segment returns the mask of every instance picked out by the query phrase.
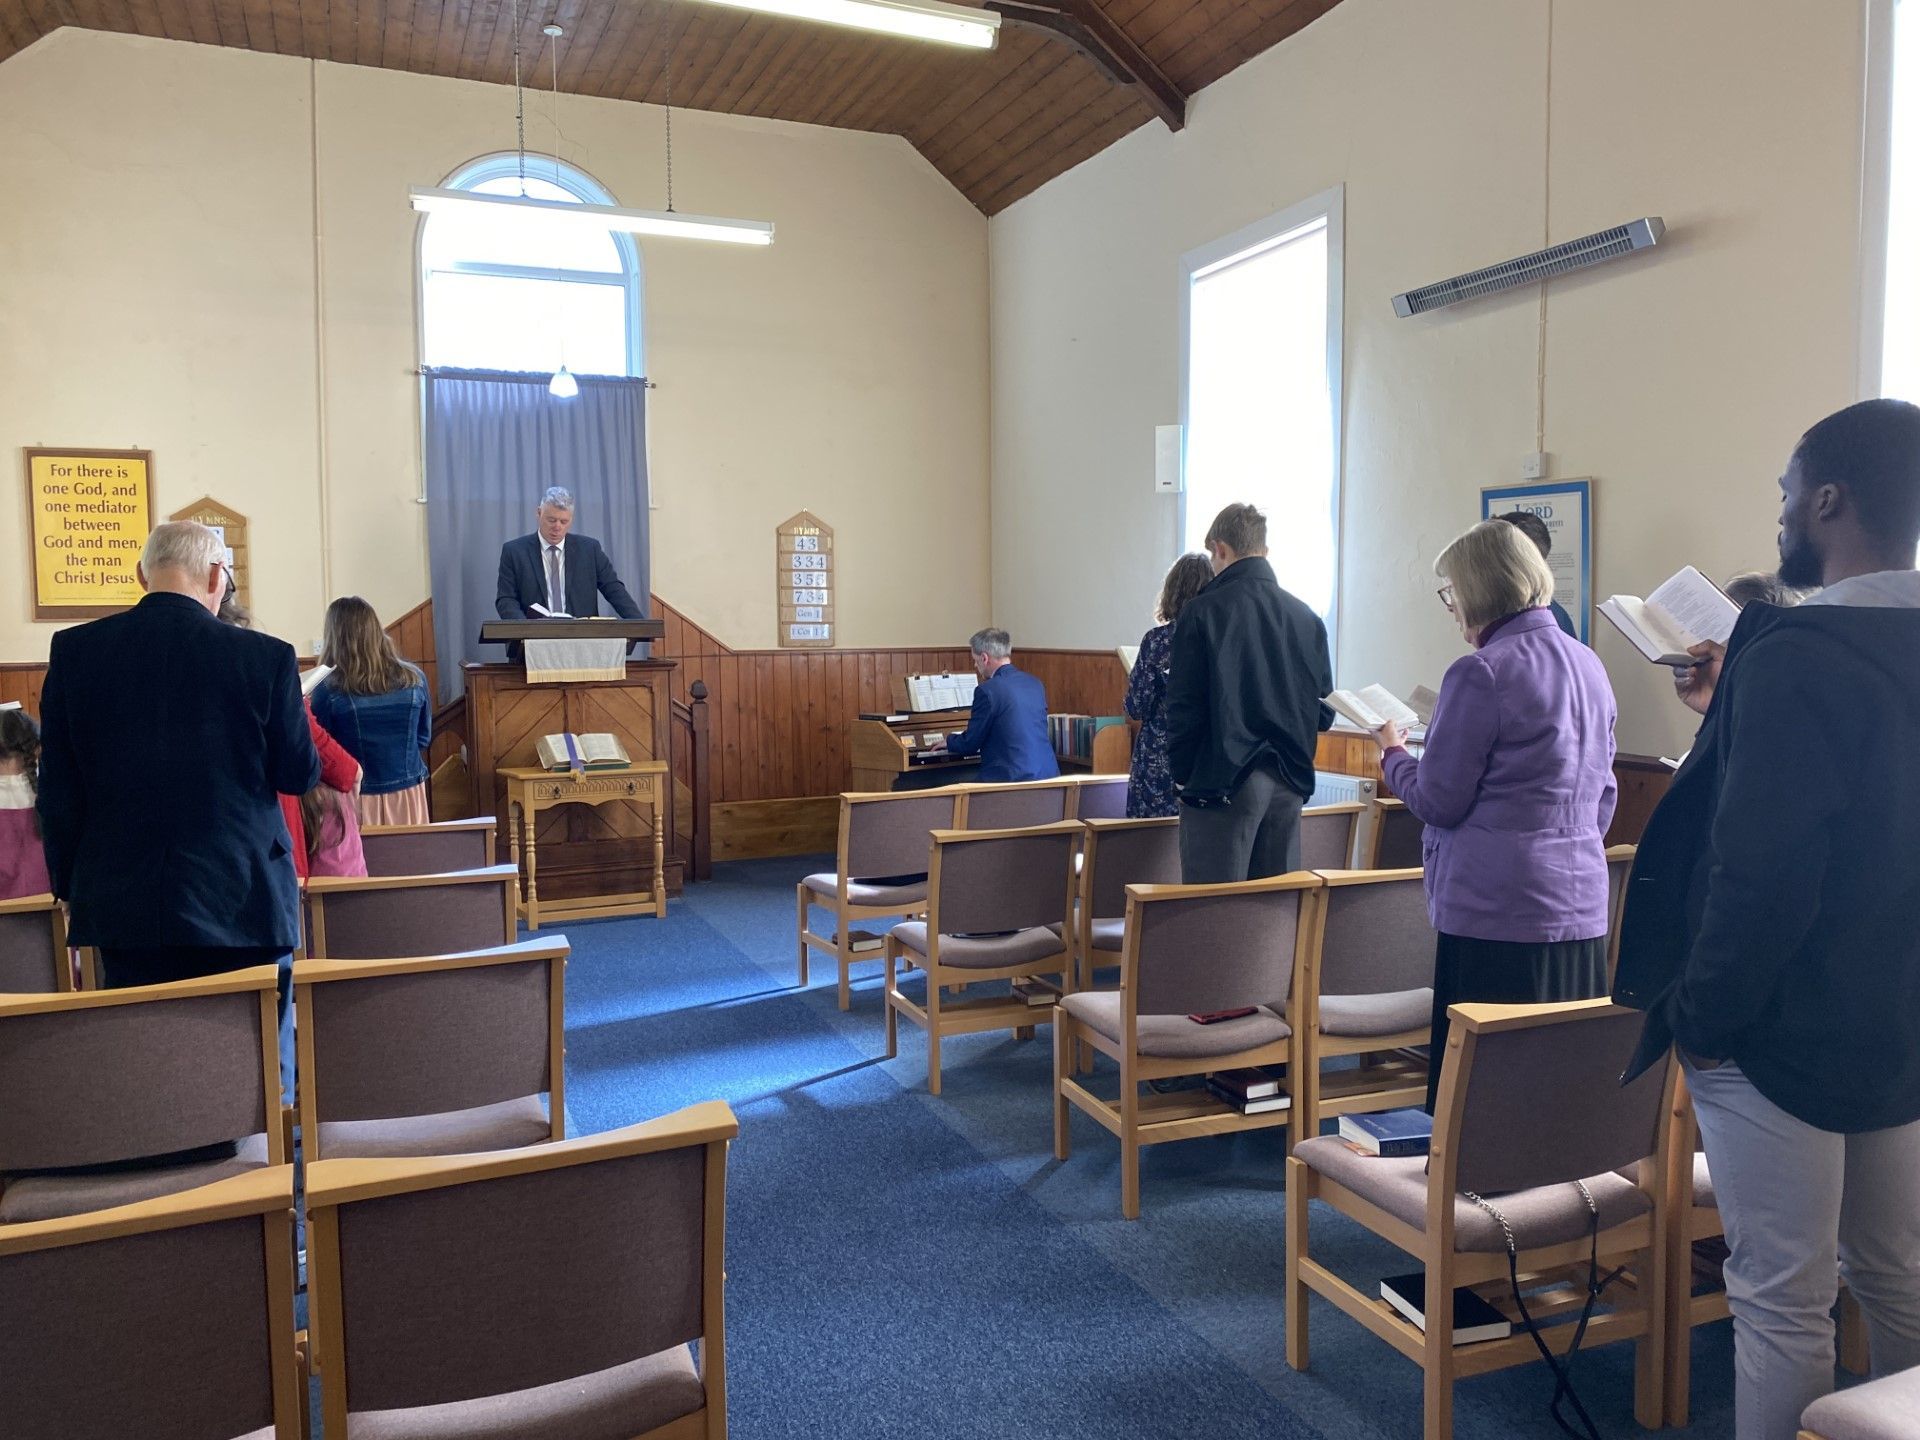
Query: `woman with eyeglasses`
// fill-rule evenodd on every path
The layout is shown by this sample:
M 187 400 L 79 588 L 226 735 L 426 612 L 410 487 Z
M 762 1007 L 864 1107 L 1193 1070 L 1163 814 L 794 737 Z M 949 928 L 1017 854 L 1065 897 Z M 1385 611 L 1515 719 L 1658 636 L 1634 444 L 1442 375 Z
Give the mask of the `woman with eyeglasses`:
M 1403 733 L 1391 722 L 1376 733 L 1388 786 L 1424 824 L 1423 859 L 1430 917 L 1439 936 L 1436 957 L 1428 1109 L 1433 1108 L 1448 1029 L 1447 1006 L 1464 1002 L 1540 1002 L 1594 998 L 1605 994 L 1609 891 L 1604 839 L 1618 796 L 1614 772 L 1616 704 L 1604 666 L 1590 649 L 1560 630 L 1549 608 L 1554 579 L 1527 536 L 1508 524 L 1488 520 L 1463 533 L 1438 556 L 1439 594 L 1471 649 L 1446 671 L 1421 756 L 1409 754 Z

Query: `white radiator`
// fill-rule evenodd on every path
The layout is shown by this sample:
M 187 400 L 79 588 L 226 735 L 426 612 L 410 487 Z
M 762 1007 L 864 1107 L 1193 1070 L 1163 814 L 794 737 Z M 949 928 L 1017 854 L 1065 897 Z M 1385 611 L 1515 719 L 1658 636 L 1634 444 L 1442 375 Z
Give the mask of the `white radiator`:
M 1371 805 L 1377 795 L 1377 783 L 1375 779 L 1317 771 L 1315 790 L 1307 805 L 1315 807 L 1327 805 L 1353 803 Z

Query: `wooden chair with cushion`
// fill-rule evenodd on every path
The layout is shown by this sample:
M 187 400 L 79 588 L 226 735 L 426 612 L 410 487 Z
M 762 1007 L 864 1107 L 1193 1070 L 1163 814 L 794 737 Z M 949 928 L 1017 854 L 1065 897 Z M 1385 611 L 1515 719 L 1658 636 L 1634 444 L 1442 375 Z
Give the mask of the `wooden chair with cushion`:
M 1076 966 L 1076 989 L 1092 989 L 1096 969 L 1120 965 L 1128 889 L 1132 885 L 1166 885 L 1179 883 L 1178 817 L 1084 821 L 1083 858 L 1075 917 L 1073 954 Z
M 856 958 L 880 960 L 879 951 L 854 956 L 847 938 L 860 921 L 925 914 L 931 832 L 954 826 L 958 798 L 954 789 L 940 790 L 841 794 L 835 871 L 806 876 L 797 886 L 798 922 L 798 985 L 809 984 L 809 952 L 816 950 L 833 958 L 838 972 L 838 1004 L 841 1011 L 851 1009 L 850 965 Z M 832 918 L 831 933 L 823 934 L 810 929 L 812 907 L 824 908 Z
M 315 877 L 307 883 L 307 957 L 342 959 L 378 959 L 461 952 L 512 943 L 517 934 L 516 869 L 510 864 L 431 874 L 370 877 Z
M 1811 1404 L 1802 1415 L 1800 1440 L 1913 1440 L 1920 1411 L 1920 1369 L 1912 1369 L 1825 1396 Z
M 1290 1124 L 1288 1108 L 1248 1117 L 1201 1089 L 1140 1095 L 1146 1081 L 1293 1061 L 1293 983 L 1308 932 L 1302 916 L 1319 880 L 1310 874 L 1296 874 L 1223 885 L 1129 886 L 1118 991 L 1080 991 L 1063 997 L 1056 1010 L 1054 1036 L 1054 1154 L 1060 1161 L 1069 1158 L 1069 1106 L 1080 1108 L 1116 1136 L 1121 1144 L 1121 1208 L 1127 1219 L 1139 1217 L 1139 1150 L 1145 1145 Z M 1076 1044 L 1088 1045 L 1118 1062 L 1119 1098 L 1099 1097 L 1068 1073 Z M 1188 1017 L 1255 1006 L 1253 1015 L 1208 1024 Z
M 1073 793 L 1073 817 L 1083 821 L 1125 818 L 1129 777 L 1124 774 L 1112 775 L 1089 775 L 1076 778 Z
M 1073 988 L 1069 940 L 1075 883 L 1074 863 L 1083 827 L 1071 820 L 1049 825 L 1002 831 L 943 830 L 932 833 L 927 919 L 894 925 L 885 942 L 886 1056 L 897 1056 L 897 1017 L 903 1013 L 928 1032 L 928 1091 L 941 1093 L 941 1042 L 945 1036 L 1005 1029 L 1029 1034 L 1038 1017 L 1020 996 L 942 1000 L 941 987 L 1056 975 L 1063 992 Z M 904 954 L 926 972 L 925 1003 L 914 1001 L 900 991 L 898 969 Z
M 10 1440 L 237 1440 L 301 1440 L 308 1401 L 296 1351 L 293 1168 L 283 1163 L 200 1188 L 94 1213 L 20 1224 L 0 1224 L 0 1431 Z
M 1043 826 L 1075 818 L 1074 805 L 1077 779 L 1063 777 L 1041 781 L 971 784 L 954 787 L 959 803 L 952 828 L 964 830 L 997 830 Z
M 416 825 L 365 827 L 360 833 L 369 876 L 434 874 L 489 867 L 495 863 L 496 821 L 491 817 Z
M 74 990 L 74 980 L 69 958 L 65 918 L 58 902 L 49 894 L 0 901 L 0 993 L 54 993 Z
M 322 1352 L 321 1394 L 324 1434 L 359 1440 L 436 1440 L 459 1436 L 601 1436 L 637 1440 L 722 1440 L 726 1433 L 724 1255 L 726 1154 L 739 1128 L 727 1105 L 715 1100 L 621 1130 L 511 1152 L 431 1158 L 316 1161 L 307 1170 L 310 1302 Z
M 1355 864 L 1355 849 L 1362 819 L 1368 807 L 1355 801 L 1304 808 L 1300 818 L 1301 854 L 1299 869 L 1318 872 L 1348 869 Z
M 569 945 L 562 935 L 462 954 L 393 960 L 301 960 L 293 967 L 299 1023 L 300 1118 L 307 1160 L 434 1155 L 515 1148 L 564 1138 L 564 974 Z
M 1366 869 L 1401 869 L 1421 867 L 1424 863 L 1423 848 L 1423 825 L 1399 799 L 1383 796 L 1372 803 L 1370 854 Z
M 1347 1113 L 1366 1113 L 1425 1104 L 1427 1065 L 1400 1052 L 1429 1043 L 1431 1029 L 1436 936 L 1429 919 L 1421 870 L 1321 871 L 1325 889 L 1314 898 L 1312 943 L 1298 988 L 1302 1062 L 1289 1069 L 1289 1092 L 1301 1120 L 1297 1135 L 1317 1136 L 1324 1121 Z M 1324 1061 L 1351 1056 L 1372 1057 L 1353 1067 L 1327 1071 Z
M 1539 1354 L 1510 1302 L 1510 1275 L 1520 1275 L 1536 1322 L 1549 1349 L 1563 1355 L 1570 1345 L 1594 1253 L 1603 1278 L 1622 1266 L 1632 1277 L 1603 1287 L 1604 1310 L 1593 1314 L 1582 1343 L 1591 1348 L 1628 1338 L 1637 1341 L 1634 1418 L 1647 1429 L 1662 1425 L 1667 1116 L 1671 1064 L 1663 1061 L 1625 1088 L 1618 1084 L 1645 1018 L 1641 1014 L 1597 1000 L 1549 1005 L 1454 1005 L 1429 1157 L 1381 1158 L 1357 1153 L 1335 1136 L 1302 1140 L 1288 1161 L 1286 1321 L 1287 1362 L 1298 1371 L 1309 1367 L 1308 1292 L 1319 1293 L 1424 1370 L 1424 1440 L 1451 1437 L 1455 1381 L 1534 1361 Z M 1309 1208 L 1318 1199 L 1398 1247 L 1425 1270 L 1427 1295 L 1444 1297 L 1470 1286 L 1514 1321 L 1514 1334 L 1455 1348 L 1451 1305 L 1428 1301 L 1425 1332 L 1377 1296 L 1339 1277 L 1311 1248 Z M 1639 1183 L 1617 1172 L 1638 1165 Z
M 40 1220 L 127 1205 L 288 1161 L 281 1122 L 275 967 L 269 965 L 162 985 L 53 995 L 0 997 L 0 1224 Z M 157 1156 L 180 1157 L 176 1163 L 140 1168 L 98 1169 Z

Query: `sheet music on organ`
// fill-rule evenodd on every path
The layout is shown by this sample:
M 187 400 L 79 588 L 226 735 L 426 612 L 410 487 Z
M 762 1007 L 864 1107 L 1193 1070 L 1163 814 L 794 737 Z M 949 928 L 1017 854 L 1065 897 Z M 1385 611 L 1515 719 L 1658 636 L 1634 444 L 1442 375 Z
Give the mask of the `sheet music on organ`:
M 1724 645 L 1739 617 L 1739 608 L 1694 566 L 1685 566 L 1644 599 L 1614 594 L 1596 608 L 1650 661 L 1676 668 L 1689 668 L 1696 662 L 1687 652 L 1691 646 L 1710 640 Z

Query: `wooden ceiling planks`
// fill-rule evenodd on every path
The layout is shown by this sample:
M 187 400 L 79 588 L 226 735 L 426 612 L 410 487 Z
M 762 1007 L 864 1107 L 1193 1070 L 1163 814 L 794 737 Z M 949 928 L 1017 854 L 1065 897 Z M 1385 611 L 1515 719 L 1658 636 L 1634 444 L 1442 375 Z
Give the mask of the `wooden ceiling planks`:
M 533 90 L 552 86 L 544 24 L 560 23 L 559 88 L 568 93 L 676 106 L 901 135 L 976 206 L 993 214 L 1156 116 L 1144 93 L 1116 80 L 1059 36 L 1008 21 L 993 52 L 965 51 L 685 0 L 523 0 L 519 13 L 523 81 Z M 513 81 L 513 0 L 0 0 L 0 61 L 64 24 L 505 84 Z M 1092 0 L 1184 93 L 1191 94 L 1329 11 L 1339 0 Z

